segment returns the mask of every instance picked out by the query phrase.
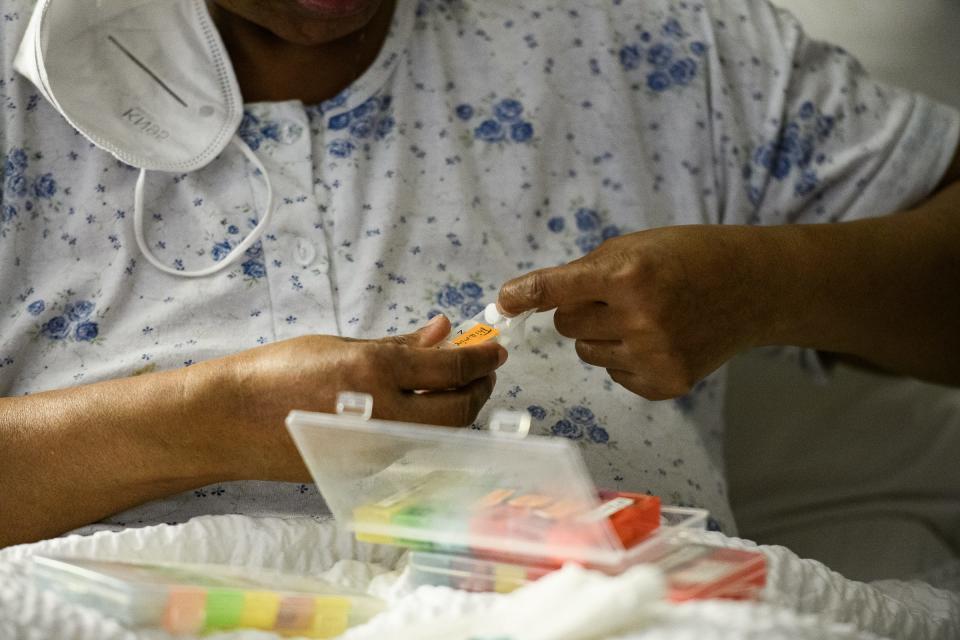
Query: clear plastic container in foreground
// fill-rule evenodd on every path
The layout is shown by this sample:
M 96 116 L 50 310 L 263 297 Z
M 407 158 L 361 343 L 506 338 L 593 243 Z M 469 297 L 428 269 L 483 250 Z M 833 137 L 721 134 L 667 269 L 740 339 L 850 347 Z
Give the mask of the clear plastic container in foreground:
M 206 564 L 139 564 L 82 559 L 35 556 L 32 570 L 33 581 L 40 587 L 53 590 L 69 601 L 96 609 L 128 626 L 160 628 L 174 634 L 192 634 L 241 628 L 268 630 L 279 634 L 318 638 L 336 637 L 352 626 L 365 622 L 385 608 L 382 600 L 311 578 L 258 569 Z
M 766 583 L 766 558 L 762 552 L 715 547 L 684 539 L 684 535 L 677 535 L 670 540 L 648 545 L 639 561 L 657 566 L 664 572 L 668 590 L 668 598 L 675 602 L 705 598 L 756 599 Z M 415 586 L 429 585 L 450 587 L 467 591 L 509 593 L 554 571 L 555 567 L 532 564 L 513 563 L 466 556 L 418 551 L 411 554 L 408 571 L 411 583 Z
M 613 571 L 640 557 L 646 541 L 626 550 L 606 519 L 585 521 L 577 517 L 598 508 L 599 499 L 577 447 L 563 439 L 532 436 L 521 438 L 482 431 L 427 426 L 367 419 L 371 411 L 369 404 L 358 415 L 291 412 L 286 424 L 321 492 L 335 517 L 367 541 L 404 545 L 415 549 L 520 558 L 551 563 L 573 561 Z M 565 533 L 573 529 L 577 535 L 563 535 L 563 542 L 551 538 L 549 531 L 521 530 L 511 526 L 477 528 L 472 521 L 471 506 L 497 492 L 516 492 L 541 498 L 544 505 L 573 505 Z M 665 519 L 653 539 L 663 539 L 685 528 L 705 526 L 706 510 L 669 507 L 661 510 Z

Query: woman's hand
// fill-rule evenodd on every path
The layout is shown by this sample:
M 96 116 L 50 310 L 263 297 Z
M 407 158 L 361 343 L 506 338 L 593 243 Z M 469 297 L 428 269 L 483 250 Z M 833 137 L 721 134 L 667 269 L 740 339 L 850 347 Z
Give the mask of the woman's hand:
M 309 335 L 260 347 L 191 367 L 192 385 L 204 397 L 202 413 L 210 416 L 207 429 L 216 429 L 221 434 L 207 442 L 217 442 L 222 451 L 225 440 L 237 465 L 232 473 L 240 477 L 303 480 L 309 478 L 283 425 L 285 416 L 293 409 L 332 412 L 338 392 L 354 391 L 372 394 L 374 417 L 391 420 L 463 427 L 473 422 L 494 388 L 496 369 L 506 360 L 507 352 L 495 343 L 468 348 L 435 348 L 450 332 L 449 320 L 439 315 L 429 324 L 412 334 L 375 340 L 355 340 L 322 335 Z
M 755 230 L 746 227 L 688 226 L 649 230 L 608 240 L 593 252 L 567 265 L 535 271 L 510 281 L 501 288 L 498 303 L 502 310 L 512 315 L 530 309 L 547 310 L 556 307 L 555 326 L 559 334 L 576 340 L 576 352 L 584 362 L 606 369 L 613 380 L 636 393 L 654 401 L 679 396 L 743 348 L 763 343 L 767 327 L 776 321 L 763 299 L 768 292 L 756 289 L 752 260 L 765 251 L 751 242 Z
M 293 409 L 333 412 L 337 392 L 349 390 L 372 393 L 375 416 L 386 419 L 461 426 L 472 422 L 494 388 L 494 370 L 506 359 L 506 351 L 494 344 L 458 349 L 434 348 L 449 333 L 449 322 L 441 317 L 414 334 L 364 342 L 325 336 L 307 336 L 172 370 L 12 398 L 0 398 L 0 547 L 56 535 L 148 501 L 221 481 L 247 479 L 309 482 L 310 477 L 284 425 L 284 418 Z
M 503 285 L 497 304 L 507 313 L 556 308 L 555 323 L 560 334 L 576 339 L 577 352 L 585 362 L 606 368 L 617 383 L 652 400 L 679 396 L 739 351 L 761 345 L 791 345 L 840 354 L 847 360 L 942 384 L 960 385 L 960 296 L 955 295 L 960 281 L 960 182 L 955 182 L 908 212 L 834 224 L 796 224 L 759 227 L 718 225 L 657 228 L 609 240 L 593 252 L 569 264 L 526 274 Z M 960 154 L 946 180 L 958 178 Z

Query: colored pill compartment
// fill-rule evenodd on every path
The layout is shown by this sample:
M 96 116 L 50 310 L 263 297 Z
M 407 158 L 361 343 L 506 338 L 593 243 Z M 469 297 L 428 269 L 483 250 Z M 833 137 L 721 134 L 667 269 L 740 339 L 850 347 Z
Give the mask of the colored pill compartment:
M 409 521 L 410 510 L 423 509 L 428 505 L 442 502 L 453 503 L 444 497 L 462 480 L 457 474 L 436 469 L 422 476 L 409 478 L 400 486 L 396 486 L 390 494 L 379 500 L 359 505 L 353 511 L 353 524 L 357 539 L 365 542 L 406 546 L 403 539 L 398 539 L 392 532 L 392 527 L 398 517 Z
M 745 600 L 757 598 L 765 585 L 766 571 L 766 559 L 761 552 L 722 548 L 681 540 L 660 543 L 639 562 L 656 566 L 663 570 L 667 586 L 667 598 L 674 602 L 713 598 Z M 500 559 L 419 552 L 410 555 L 410 578 L 415 585 L 442 585 L 469 591 L 508 593 L 542 577 L 560 567 Z M 619 568 L 624 570 L 633 564 Z
M 457 540 L 463 541 L 467 532 L 472 505 L 489 491 L 494 479 L 488 476 L 458 472 L 439 470 L 408 481 L 388 496 L 378 501 L 363 504 L 353 509 L 353 526 L 358 539 L 362 541 L 402 546 L 417 550 L 442 550 L 450 552 L 464 552 L 467 548 L 465 543 L 451 542 Z
M 543 542 L 546 538 L 547 533 L 555 524 L 555 520 L 547 514 L 546 510 L 557 505 L 560 499 L 537 493 L 530 493 L 509 489 L 497 489 L 487 494 L 477 502 L 471 514 L 469 526 L 471 537 L 475 542 L 477 552 L 482 552 L 484 539 L 494 538 L 533 542 Z
M 242 628 L 250 628 L 310 638 L 330 638 L 341 634 L 352 626 L 365 622 L 385 608 L 384 603 L 377 598 L 337 587 L 322 580 L 270 571 L 217 565 L 183 564 L 141 564 L 39 556 L 34 558 L 33 579 L 40 587 L 54 590 L 67 600 L 95 608 L 131 627 L 156 627 L 173 634 L 200 634 Z
M 654 561 L 664 572 L 668 589 L 668 599 L 677 602 L 708 598 L 749 599 L 755 598 L 766 583 L 766 556 L 760 552 L 716 547 L 699 544 L 669 544 L 662 556 Z
M 563 555 L 563 549 L 580 548 L 604 548 L 614 542 L 624 550 L 628 550 L 655 532 L 660 527 L 661 507 L 659 498 L 648 495 L 606 491 L 600 492 L 600 505 L 592 507 L 577 501 L 536 494 L 527 494 L 500 490 L 500 500 L 494 500 L 495 492 L 484 498 L 483 508 L 477 510 L 471 522 L 471 532 L 476 536 L 494 536 L 541 543 L 558 552 L 549 560 L 557 566 L 569 559 Z M 617 540 L 611 542 L 611 530 Z M 475 553 L 485 555 L 479 547 Z
M 486 592 L 509 593 L 557 569 L 539 565 L 528 565 L 490 560 L 477 557 L 425 552 L 415 552 L 410 555 L 409 574 L 412 584 L 446 586 L 472 592 Z

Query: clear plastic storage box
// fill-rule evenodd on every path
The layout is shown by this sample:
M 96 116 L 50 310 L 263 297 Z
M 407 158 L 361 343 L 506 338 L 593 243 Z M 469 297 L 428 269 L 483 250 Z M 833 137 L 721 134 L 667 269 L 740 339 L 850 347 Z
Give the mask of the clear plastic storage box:
M 405 546 L 420 551 L 449 553 L 555 566 L 571 560 L 609 572 L 617 572 L 637 561 L 652 541 L 665 539 L 687 528 L 703 528 L 708 513 L 701 509 L 664 507 L 649 530 L 624 530 L 615 523 L 611 510 L 633 515 L 631 523 L 643 523 L 653 505 L 641 504 L 649 497 L 618 494 L 603 497 L 594 487 L 577 447 L 567 440 L 540 436 L 516 437 L 526 432 L 527 414 L 497 415 L 492 421 L 494 431 L 454 429 L 369 419 L 373 408 L 368 395 L 342 395 L 337 414 L 294 412 L 287 417 L 287 426 L 321 492 L 337 520 L 354 530 L 360 540 Z
M 663 570 L 667 586 L 667 597 L 674 602 L 707 598 L 754 599 L 765 585 L 766 559 L 762 553 L 715 547 L 684 540 L 682 535 L 661 544 L 648 545 L 646 551 L 635 561 L 654 564 Z M 555 570 L 555 566 L 516 563 L 450 554 L 423 552 L 413 552 L 410 557 L 409 569 L 411 583 L 416 586 L 428 585 L 443 586 L 469 591 L 508 593 L 542 577 Z

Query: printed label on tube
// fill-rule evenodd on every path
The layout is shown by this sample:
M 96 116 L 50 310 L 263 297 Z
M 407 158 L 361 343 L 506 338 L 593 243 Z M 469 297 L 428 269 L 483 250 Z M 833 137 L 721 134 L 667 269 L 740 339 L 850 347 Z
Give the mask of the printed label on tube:
M 500 332 L 495 328 L 482 323 L 479 323 L 469 330 L 453 339 L 452 343 L 458 347 L 464 347 L 483 343 L 497 337 Z

